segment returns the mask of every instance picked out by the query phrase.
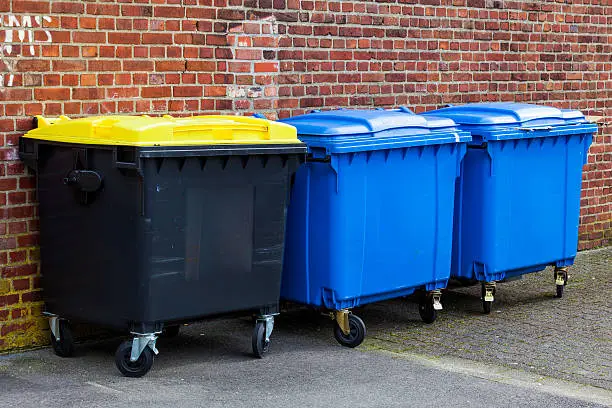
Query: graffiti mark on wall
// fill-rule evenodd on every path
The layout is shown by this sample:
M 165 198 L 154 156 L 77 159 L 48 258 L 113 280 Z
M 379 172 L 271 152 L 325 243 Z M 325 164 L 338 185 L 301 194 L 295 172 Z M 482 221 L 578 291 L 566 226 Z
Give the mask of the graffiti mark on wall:
M 13 86 L 15 75 L 15 69 L 18 59 L 22 57 L 36 55 L 36 44 L 43 43 L 52 43 L 52 37 L 51 32 L 43 28 L 45 22 L 49 23 L 53 20 L 50 16 L 40 15 L 23 15 L 19 16 L 11 15 L 0 16 L 0 60 L 0 88 Z M 36 35 L 36 31 L 40 31 L 42 35 Z

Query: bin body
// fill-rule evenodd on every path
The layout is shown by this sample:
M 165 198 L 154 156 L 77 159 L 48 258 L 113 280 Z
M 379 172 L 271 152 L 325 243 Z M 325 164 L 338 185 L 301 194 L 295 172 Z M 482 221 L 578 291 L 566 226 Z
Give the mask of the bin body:
M 542 270 L 548 265 L 567 266 L 573 263 L 577 249 L 582 171 L 596 126 L 587 122 L 581 112 L 536 105 L 512 103 L 484 103 L 451 107 L 429 112 L 424 115 L 443 116 L 453 119 L 464 130 L 470 131 L 473 139 L 470 144 L 463 163 L 456 196 L 452 275 L 459 278 L 483 281 L 496 281 Z
M 36 171 L 40 207 L 41 263 L 46 311 L 66 318 L 120 328 L 152 330 L 161 323 L 187 321 L 230 312 L 276 310 L 279 296 L 286 212 L 290 176 L 302 159 L 306 149 L 298 140 L 266 141 L 226 139 L 246 126 L 261 126 L 250 133 L 266 134 L 265 126 L 278 124 L 253 118 L 254 123 L 225 123 L 223 118 L 204 118 L 187 119 L 147 118 L 135 125 L 137 133 L 143 128 L 169 126 L 174 129 L 172 146 L 156 141 L 155 145 L 113 145 L 126 140 L 102 140 L 98 143 L 78 143 L 66 136 L 79 121 L 88 121 L 94 131 L 102 127 L 94 118 L 54 124 L 31 132 L 21 140 L 21 155 Z M 70 172 L 86 170 L 101 174 L 102 184 L 96 192 L 83 192 L 81 188 L 64 180 Z M 208 125 L 221 127 L 221 134 L 212 135 Z M 121 117 L 112 132 L 124 130 Z M 181 142 L 176 135 L 183 132 L 192 135 Z M 57 141 L 45 136 L 45 132 L 57 135 Z
M 298 137 L 309 147 L 309 158 L 296 174 L 288 213 L 287 238 L 281 295 L 284 299 L 326 309 L 338 310 L 372 302 L 407 295 L 421 288 L 429 290 L 445 287 L 449 277 L 452 231 L 453 197 L 456 178 L 468 135 L 455 130 L 453 121 L 433 119 L 423 121 L 417 116 L 407 111 L 390 111 L 340 110 L 331 112 L 313 113 L 284 120 L 298 129 Z

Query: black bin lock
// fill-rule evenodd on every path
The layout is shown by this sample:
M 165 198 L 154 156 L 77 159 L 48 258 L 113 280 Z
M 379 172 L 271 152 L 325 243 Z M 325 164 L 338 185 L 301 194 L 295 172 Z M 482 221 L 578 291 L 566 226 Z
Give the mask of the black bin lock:
M 90 193 L 98 191 L 101 187 L 102 183 L 102 176 L 96 172 L 91 170 L 71 170 L 68 174 L 63 180 L 64 185 L 72 185 L 76 187 L 83 192 Z

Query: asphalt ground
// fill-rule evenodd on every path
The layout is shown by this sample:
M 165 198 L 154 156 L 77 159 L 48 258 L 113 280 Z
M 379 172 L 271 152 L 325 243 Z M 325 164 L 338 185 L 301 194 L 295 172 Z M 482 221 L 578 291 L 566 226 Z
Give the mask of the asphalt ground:
M 612 349 L 611 294 L 612 248 L 579 253 L 563 298 L 553 298 L 554 283 L 551 270 L 529 275 L 523 279 L 499 285 L 491 315 L 481 315 L 480 290 L 476 287 L 449 289 L 443 296 L 444 309 L 432 325 L 421 323 L 414 299 L 399 299 L 367 306 L 355 311 L 368 325 L 368 338 L 358 349 L 348 349 L 337 344 L 332 335 L 332 321 L 304 308 L 291 309 L 277 318 L 270 352 L 262 361 L 251 357 L 251 333 L 253 324 L 249 318 L 212 320 L 183 327 L 179 337 L 158 340 L 159 354 L 151 371 L 141 379 L 123 378 L 114 366 L 114 352 L 121 339 L 116 338 L 78 343 L 75 356 L 67 359 L 55 356 L 49 348 L 0 356 L 0 407 L 131 407 L 135 405 L 187 407 L 328 407 L 333 406 L 368 407 L 458 407 L 471 406 L 506 407 L 583 407 L 612 406 Z

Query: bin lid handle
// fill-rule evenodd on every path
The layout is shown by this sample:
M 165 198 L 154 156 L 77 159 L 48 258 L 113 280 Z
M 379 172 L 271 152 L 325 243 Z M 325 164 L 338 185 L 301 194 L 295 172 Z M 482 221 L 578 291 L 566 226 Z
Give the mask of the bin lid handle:
M 46 127 L 58 122 L 68 121 L 72 120 L 68 117 L 61 114 L 58 118 L 53 118 L 45 117 L 41 115 L 36 115 L 35 118 L 35 127 L 37 128 L 41 128 Z
M 519 130 L 527 132 L 542 131 L 549 131 L 553 129 L 553 127 L 551 126 L 544 126 L 540 127 L 523 127 L 519 128 Z

